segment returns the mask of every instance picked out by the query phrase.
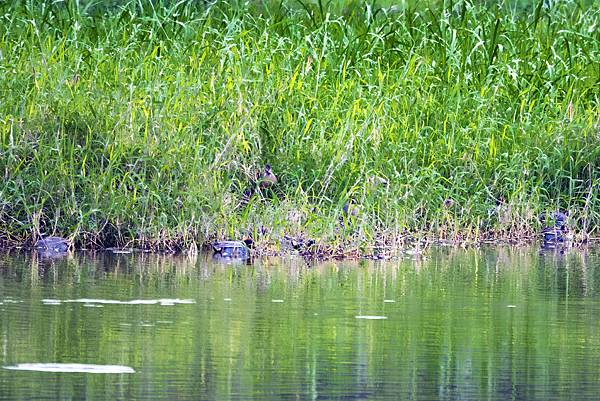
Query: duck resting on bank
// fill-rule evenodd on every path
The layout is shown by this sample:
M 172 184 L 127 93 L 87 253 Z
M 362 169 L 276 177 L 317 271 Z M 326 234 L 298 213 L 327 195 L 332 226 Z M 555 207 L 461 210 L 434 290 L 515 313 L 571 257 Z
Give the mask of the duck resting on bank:
M 247 260 L 251 258 L 251 250 L 253 246 L 253 240 L 249 238 L 242 241 L 217 241 L 212 244 L 213 250 L 213 257 L 227 259 Z
M 566 224 L 567 216 L 566 214 L 559 211 L 549 213 L 550 220 L 554 223 L 550 225 L 543 226 L 542 233 L 544 244 L 551 244 L 562 243 L 570 239 L 569 230 Z M 545 223 L 546 217 L 544 213 L 540 217 L 540 222 Z
M 35 249 L 44 252 L 65 253 L 69 251 L 72 246 L 72 242 L 65 238 L 60 237 L 50 236 L 38 240 L 35 245 Z
M 257 192 L 260 194 L 262 190 L 273 187 L 277 182 L 277 177 L 273 172 L 271 166 L 267 163 L 264 168 L 264 170 L 256 175 L 256 180 L 250 180 L 250 184 L 244 191 L 240 202 L 238 207 L 244 207 L 247 205 Z
M 271 167 L 270 164 L 266 164 L 264 170 L 260 176 L 258 180 L 258 184 L 260 189 L 264 189 L 269 188 L 271 187 L 277 183 L 277 178 L 273 172 Z
M 349 201 L 344 204 L 342 210 L 343 218 L 348 219 L 350 216 L 355 217 L 358 215 L 359 211 L 359 206 L 354 198 L 351 198 Z

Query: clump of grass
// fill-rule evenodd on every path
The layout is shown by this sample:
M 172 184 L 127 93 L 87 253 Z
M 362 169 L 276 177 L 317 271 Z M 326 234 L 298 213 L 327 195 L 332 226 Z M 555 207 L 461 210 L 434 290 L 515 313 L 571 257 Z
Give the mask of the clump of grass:
M 570 226 L 583 237 L 597 233 L 600 219 L 599 186 L 600 149 L 599 88 L 600 54 L 599 11 L 590 4 L 566 0 L 529 7 L 509 4 L 487 5 L 469 1 L 440 2 L 402 7 L 374 2 L 308 2 L 275 2 L 122 2 L 108 6 L 100 2 L 39 3 L 22 1 L 0 4 L 0 82 L 4 101 L 0 103 L 0 173 L 0 234 L 7 243 L 24 243 L 43 233 L 71 236 L 80 246 L 134 245 L 155 248 L 184 248 L 218 237 L 236 238 L 251 233 L 276 246 L 283 235 L 310 235 L 323 243 L 363 249 L 374 242 L 392 244 L 414 235 L 460 242 L 530 237 L 539 227 L 538 214 L 547 210 L 570 210 Z M 244 189 L 266 162 L 271 164 L 279 179 L 276 188 L 239 208 Z M 360 206 L 360 212 L 345 229 L 339 222 L 343 205 L 352 197 Z M 370 177 L 383 177 L 389 182 L 385 187 L 368 185 Z

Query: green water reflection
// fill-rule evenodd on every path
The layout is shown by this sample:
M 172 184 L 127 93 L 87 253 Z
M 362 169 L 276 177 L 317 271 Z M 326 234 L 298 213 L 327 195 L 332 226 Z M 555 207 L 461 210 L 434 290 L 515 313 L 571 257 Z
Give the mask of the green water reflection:
M 485 250 L 432 250 L 424 260 L 405 259 L 391 262 L 329 263 L 309 266 L 301 260 L 283 259 L 264 260 L 251 266 L 216 264 L 208 258 L 193 259 L 151 255 L 79 255 L 56 261 L 41 260 L 30 254 L 0 255 L 0 354 L 2 367 L 25 363 L 76 363 L 131 366 L 135 374 L 59 373 L 0 369 L 0 399 L 107 399 L 230 400 L 512 400 L 597 399 L 600 392 L 600 339 L 599 312 L 600 256 L 596 250 L 541 254 L 535 249 L 494 248 Z M 189 300 L 194 303 L 114 304 L 105 301 L 159 300 Z M 358 315 L 385 316 L 385 320 L 356 319 Z M 63 302 L 84 299 L 96 300 L 91 302 Z

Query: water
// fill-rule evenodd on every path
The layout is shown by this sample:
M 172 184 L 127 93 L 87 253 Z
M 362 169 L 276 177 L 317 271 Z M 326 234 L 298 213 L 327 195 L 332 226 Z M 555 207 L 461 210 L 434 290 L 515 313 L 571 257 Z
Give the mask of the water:
M 0 399 L 231 400 L 597 400 L 600 393 L 600 254 L 596 250 L 541 254 L 535 249 L 494 248 L 468 251 L 433 249 L 425 259 L 404 259 L 386 263 L 370 262 L 327 263 L 310 266 L 298 259 L 270 259 L 250 266 L 213 263 L 210 258 L 193 259 L 151 255 L 80 255 L 58 260 L 43 260 L 29 254 L 0 255 Z

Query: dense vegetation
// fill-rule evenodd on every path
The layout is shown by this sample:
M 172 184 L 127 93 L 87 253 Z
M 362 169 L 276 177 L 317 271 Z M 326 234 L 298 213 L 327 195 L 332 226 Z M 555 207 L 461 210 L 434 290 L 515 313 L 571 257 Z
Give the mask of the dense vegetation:
M 249 232 L 276 245 L 283 234 L 312 236 L 327 244 L 350 240 L 353 245 L 369 245 L 378 240 L 396 241 L 410 233 L 460 241 L 526 237 L 540 229 L 538 214 L 560 208 L 569 211 L 569 225 L 580 237 L 597 232 L 600 221 L 600 9 L 597 2 L 558 0 L 526 6 L 493 2 L 463 1 L 397 6 L 375 2 L 304 2 L 166 2 L 93 3 L 20 1 L 0 3 L 0 170 L 4 178 L 0 186 L 0 234 L 4 243 L 27 243 L 41 234 L 61 234 L 85 246 L 124 245 L 186 248 L 216 237 L 241 237 Z M 278 176 L 277 185 L 240 206 L 243 194 L 267 162 Z M 361 209 L 346 225 L 339 224 L 343 204 L 354 198 Z M 373 185 L 377 177 L 387 179 L 388 185 Z

